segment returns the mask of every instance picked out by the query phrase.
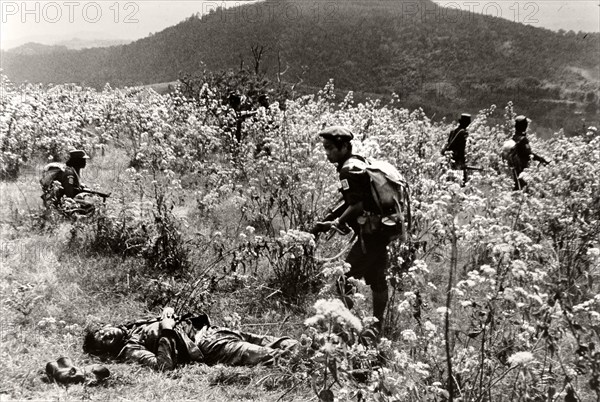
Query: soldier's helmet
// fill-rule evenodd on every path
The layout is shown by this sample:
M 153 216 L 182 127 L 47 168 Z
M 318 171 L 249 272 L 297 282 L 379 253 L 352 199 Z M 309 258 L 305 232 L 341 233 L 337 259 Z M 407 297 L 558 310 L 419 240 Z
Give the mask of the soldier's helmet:
M 515 118 L 515 129 L 518 131 L 523 132 L 527 129 L 528 125 L 528 121 L 527 117 L 523 115 L 520 115 Z

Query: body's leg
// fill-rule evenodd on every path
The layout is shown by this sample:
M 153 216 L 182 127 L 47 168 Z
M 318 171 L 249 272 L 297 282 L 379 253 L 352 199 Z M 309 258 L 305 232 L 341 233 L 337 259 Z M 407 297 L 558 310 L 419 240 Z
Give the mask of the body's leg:
M 204 360 L 206 364 L 216 364 L 218 363 L 230 365 L 255 365 L 260 363 L 267 364 L 272 363 L 275 356 L 281 355 L 282 350 L 289 350 L 299 343 L 293 339 L 285 337 L 280 338 L 269 336 L 262 336 L 254 334 L 235 331 L 223 328 L 217 330 L 211 335 L 199 340 L 198 345 L 204 356 Z

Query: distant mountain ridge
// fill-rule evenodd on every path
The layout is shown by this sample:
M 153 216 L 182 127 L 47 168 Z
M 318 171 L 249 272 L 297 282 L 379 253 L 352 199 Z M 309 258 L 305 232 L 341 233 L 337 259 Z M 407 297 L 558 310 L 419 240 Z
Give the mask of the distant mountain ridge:
M 88 48 L 106 47 L 122 45 L 127 44 L 132 42 L 132 40 L 118 39 L 92 39 L 72 38 L 68 40 L 63 40 L 56 43 L 56 45 L 62 46 L 66 46 L 68 49 L 77 50 Z
M 27 56 L 44 55 L 64 52 L 68 50 L 67 46 L 61 45 L 47 45 L 33 42 L 29 42 L 17 47 L 8 50 L 7 53 L 18 55 Z
M 60 53 L 26 54 L 2 52 L 3 68 L 11 80 L 48 83 L 75 82 L 100 88 L 108 81 L 114 86 L 147 84 L 173 81 L 182 73 L 193 73 L 205 67 L 214 70 L 251 66 L 254 62 L 250 48 L 254 46 L 264 47 L 259 68 L 272 78 L 285 71 L 281 78 L 302 87 L 322 87 L 329 78 L 333 78 L 337 88 L 387 96 L 394 92 L 407 107 L 424 106 L 429 114 L 454 115 L 456 110 L 476 111 L 493 103 L 501 105 L 510 99 L 537 118 L 547 119 L 550 126 L 564 126 L 585 118 L 587 122 L 598 118 L 598 80 L 589 79 L 597 75 L 600 67 L 600 34 L 565 34 L 515 23 L 498 18 L 456 10 L 446 11 L 428 0 L 309 2 L 298 0 L 267 1 L 226 10 L 218 9 L 201 18 L 197 15 L 153 35 L 129 44 L 105 48 L 60 51 Z
M 19 46 L 6 50 L 6 53 L 28 56 L 45 55 L 56 53 L 62 53 L 68 50 L 79 50 L 89 48 L 94 48 L 115 46 L 130 43 L 130 40 L 112 40 L 71 38 L 73 39 L 59 41 L 52 45 L 48 45 L 35 42 L 29 42 Z

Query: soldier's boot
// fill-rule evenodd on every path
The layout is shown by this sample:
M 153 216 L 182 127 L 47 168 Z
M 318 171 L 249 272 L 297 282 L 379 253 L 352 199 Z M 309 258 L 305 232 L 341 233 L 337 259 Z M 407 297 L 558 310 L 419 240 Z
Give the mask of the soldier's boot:
M 91 385 L 95 385 L 107 379 L 110 375 L 110 371 L 105 367 L 101 365 L 97 364 L 92 364 L 94 365 L 89 365 L 83 368 L 86 374 L 86 384 Z
M 380 337 L 382 334 L 384 319 L 384 315 L 385 309 L 387 305 L 388 299 L 388 292 L 387 288 L 382 291 L 372 291 L 373 297 L 373 313 L 374 317 L 378 319 L 378 323 L 376 324 L 376 328 L 378 331 Z
M 66 357 L 61 357 L 55 362 L 47 362 L 45 370 L 49 380 L 53 383 L 55 381 L 62 384 L 68 384 L 83 383 L 85 380 L 85 374 L 84 370 L 74 366 L 70 358 Z

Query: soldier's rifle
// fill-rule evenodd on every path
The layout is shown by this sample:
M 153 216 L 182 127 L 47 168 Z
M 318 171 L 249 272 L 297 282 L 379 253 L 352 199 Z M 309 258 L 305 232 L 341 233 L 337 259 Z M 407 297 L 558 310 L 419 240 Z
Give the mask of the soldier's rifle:
M 341 216 L 348 206 L 342 198 L 335 203 L 333 208 L 331 208 L 329 213 L 320 221 L 322 222 L 328 222 L 332 221 Z M 332 227 L 326 238 L 328 240 L 337 232 L 343 235 L 349 234 L 351 230 L 346 224 L 344 227 L 340 228 L 333 226 Z
M 104 193 L 92 190 L 87 189 L 83 189 L 79 192 L 89 194 L 96 195 L 102 198 L 104 203 L 106 200 L 106 198 L 110 197 L 111 193 Z
M 347 208 L 347 205 L 343 199 L 340 199 L 329 212 L 320 222 L 330 222 L 341 216 Z M 356 233 L 354 233 L 350 240 L 346 242 L 345 246 L 342 247 L 336 255 L 327 257 L 321 256 L 316 252 L 314 257 L 316 261 L 325 262 L 332 261 L 338 259 L 343 254 L 344 254 L 356 238 Z M 343 225 L 342 227 L 332 226 L 325 237 L 325 241 L 330 241 L 336 233 L 338 233 L 344 236 L 349 234 L 353 230 L 347 225 Z M 318 241 L 319 233 L 314 233 L 316 241 Z M 317 246 L 317 250 L 322 247 Z
M 137 326 L 150 324 L 160 322 L 163 318 L 159 316 L 159 317 L 150 318 L 146 319 L 142 319 L 128 322 L 122 326 L 127 329 L 131 329 Z M 176 323 L 178 323 L 193 316 L 190 312 L 182 315 L 175 315 L 172 317 Z
M 486 169 L 473 166 L 465 166 L 465 170 L 478 171 L 486 171 Z

